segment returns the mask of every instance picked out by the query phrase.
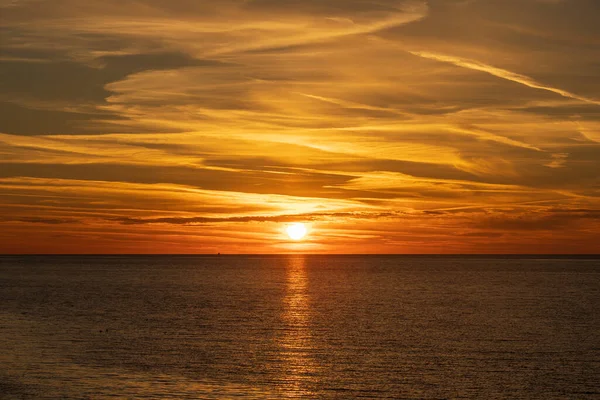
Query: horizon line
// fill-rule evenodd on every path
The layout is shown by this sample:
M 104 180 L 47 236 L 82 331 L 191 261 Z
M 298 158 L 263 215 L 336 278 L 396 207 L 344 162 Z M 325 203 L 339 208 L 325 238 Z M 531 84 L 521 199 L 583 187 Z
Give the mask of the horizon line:
M 424 257 L 527 257 L 587 257 L 600 258 L 600 253 L 1 253 L 0 257 L 22 257 L 29 256 L 33 257 L 48 256 L 71 256 L 75 257 L 79 256 L 98 257 L 134 257 L 144 256 L 149 257 L 154 256 L 165 257 L 163 256 L 186 257 L 220 257 L 243 256 L 375 256 Z

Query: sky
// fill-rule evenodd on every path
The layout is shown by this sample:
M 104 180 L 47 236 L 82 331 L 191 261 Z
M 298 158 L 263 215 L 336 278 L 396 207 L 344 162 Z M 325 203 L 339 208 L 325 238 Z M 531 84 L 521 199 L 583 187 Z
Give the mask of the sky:
M 594 0 L 107 0 L 0 0 L 0 253 L 600 253 L 600 1 Z M 304 222 L 310 231 L 303 241 L 292 241 L 285 233 L 287 224 Z

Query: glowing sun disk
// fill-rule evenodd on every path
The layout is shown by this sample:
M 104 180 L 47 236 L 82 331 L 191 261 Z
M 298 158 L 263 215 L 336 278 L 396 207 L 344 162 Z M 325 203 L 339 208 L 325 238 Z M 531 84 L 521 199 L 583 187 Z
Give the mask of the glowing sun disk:
M 302 223 L 296 223 L 289 225 L 286 229 L 286 231 L 289 237 L 293 240 L 299 240 L 303 238 L 306 234 L 307 230 L 306 226 Z

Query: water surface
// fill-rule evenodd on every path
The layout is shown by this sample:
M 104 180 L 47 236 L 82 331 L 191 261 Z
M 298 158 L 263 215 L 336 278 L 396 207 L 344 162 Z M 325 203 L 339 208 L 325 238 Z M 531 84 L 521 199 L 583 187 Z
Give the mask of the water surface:
M 0 256 L 0 399 L 207 398 L 438 398 L 519 398 L 538 399 L 567 398 L 588 399 L 600 397 L 600 260 L 594 258 L 347 256 L 182 256 L 24 257 Z

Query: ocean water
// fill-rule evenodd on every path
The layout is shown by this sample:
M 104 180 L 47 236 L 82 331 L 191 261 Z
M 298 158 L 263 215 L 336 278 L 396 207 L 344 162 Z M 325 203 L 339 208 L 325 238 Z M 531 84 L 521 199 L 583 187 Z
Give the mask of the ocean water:
M 226 398 L 389 399 L 600 399 L 600 258 L 345 256 L 292 256 L 208 256 L 0 257 L 0 399 L 46 399 L 171 398 L 194 399 Z

